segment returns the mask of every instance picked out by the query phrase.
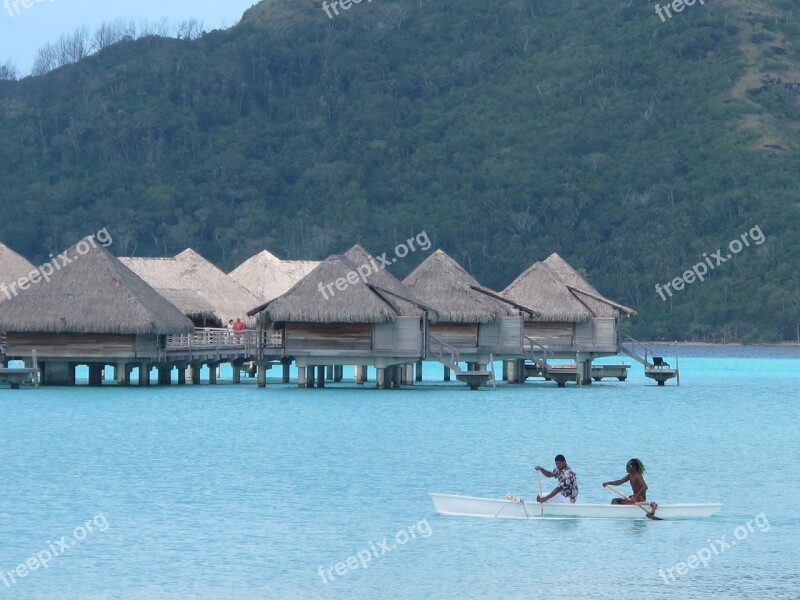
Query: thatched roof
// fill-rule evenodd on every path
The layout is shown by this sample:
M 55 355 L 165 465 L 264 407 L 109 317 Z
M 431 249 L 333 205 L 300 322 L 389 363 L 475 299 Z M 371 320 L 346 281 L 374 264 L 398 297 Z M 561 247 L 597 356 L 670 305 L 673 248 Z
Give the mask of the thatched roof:
M 501 316 L 512 316 L 518 314 L 510 305 L 475 290 L 480 284 L 453 259 L 441 250 L 437 250 L 404 279 L 403 283 L 425 304 L 434 308 L 436 312 L 429 315 L 430 322 L 471 323 L 485 323 L 490 322 Z
M 582 302 L 598 317 L 616 317 L 621 310 L 631 315 L 635 315 L 636 311 L 607 299 L 599 292 L 566 261 L 558 253 L 553 253 L 542 263 L 547 266 L 567 285 L 571 288 L 578 298 Z
M 74 245 L 65 255 L 73 261 L 64 265 L 59 261 L 60 269 L 54 269 L 49 282 L 44 280 L 33 283 L 16 297 L 0 304 L 0 332 L 53 333 L 57 332 L 115 334 L 158 334 L 187 333 L 193 331 L 193 325 L 183 314 L 101 246 L 93 247 L 87 237 L 79 243 L 82 249 L 88 247 L 89 251 L 81 256 Z
M 211 308 L 210 315 L 223 326 L 231 319 L 241 318 L 250 326 L 254 325 L 254 320 L 246 318 L 247 312 L 261 302 L 255 295 L 233 280 L 211 263 L 190 248 L 172 258 L 153 258 L 127 257 L 119 259 L 135 272 L 164 297 L 175 302 L 185 315 L 194 317 L 200 308 L 200 315 L 209 315 L 207 308 Z M 182 290 L 189 293 L 179 296 L 175 290 Z
M 156 291 L 171 303 L 180 309 L 183 314 L 195 322 L 200 322 L 204 321 L 211 322 L 218 319 L 214 308 L 201 296 L 193 290 L 181 289 L 160 288 Z
M 535 310 L 539 313 L 540 317 L 526 317 L 526 320 L 537 321 L 562 322 L 582 322 L 594 317 L 589 310 L 570 290 L 551 268 L 538 261 L 519 276 L 502 291 L 502 295 L 517 303 Z
M 412 305 L 389 294 L 381 294 L 358 278 L 351 277 L 352 283 L 348 282 L 346 286 L 340 283 L 344 290 L 336 289 L 335 282 L 341 278 L 347 279 L 349 273 L 357 271 L 358 265 L 345 256 L 334 255 L 329 257 L 285 294 L 259 307 L 259 319 L 265 322 L 347 323 L 373 323 L 390 321 L 399 316 L 406 316 L 409 312 L 408 307 Z
M 380 261 L 368 252 L 360 244 L 355 244 L 343 255 L 352 261 L 365 275 L 368 284 L 372 286 L 395 306 L 401 316 L 421 316 L 423 312 L 420 300 L 413 292 L 383 266 Z M 370 272 L 366 273 L 369 266 Z
M 319 265 L 319 261 L 281 260 L 265 250 L 250 258 L 228 274 L 230 278 L 237 282 L 255 295 L 264 303 L 283 294 Z
M 0 243 L 0 284 L 9 284 L 18 281 L 20 277 L 25 277 L 37 268 L 26 259 L 12 250 L 4 244 Z M 8 299 L 6 293 L 0 291 L 0 303 Z M 13 296 L 13 292 L 9 290 L 8 294 Z

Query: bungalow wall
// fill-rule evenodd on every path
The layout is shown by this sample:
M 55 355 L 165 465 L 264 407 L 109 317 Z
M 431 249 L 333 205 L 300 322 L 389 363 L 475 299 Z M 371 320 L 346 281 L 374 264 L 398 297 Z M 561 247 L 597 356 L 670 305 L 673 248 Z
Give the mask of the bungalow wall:
M 53 358 L 94 358 L 99 359 L 132 358 L 137 356 L 137 335 L 55 333 L 7 333 L 7 348 L 9 357 L 30 357 L 34 349 L 37 353 L 39 359 Z M 152 336 L 152 349 L 155 350 L 155 336 Z
M 581 351 L 608 352 L 616 352 L 617 348 L 617 321 L 613 318 L 595 318 L 582 323 L 575 324 L 575 343 L 576 349 Z
M 373 349 L 381 351 L 392 351 L 403 356 L 412 356 L 416 357 L 420 355 L 421 341 L 421 322 L 419 317 L 398 317 L 393 321 L 373 324 Z
M 610 353 L 615 354 L 617 350 L 618 321 L 613 318 L 594 318 L 583 322 L 571 323 L 529 322 L 525 323 L 525 335 L 540 345 L 545 347 L 554 352 L 597 352 L 605 354 Z
M 459 349 L 474 349 L 478 347 L 479 325 L 476 323 L 431 323 L 429 326 L 429 331 L 431 335 L 449 345 Z
M 573 349 L 574 333 L 575 324 L 571 322 L 525 322 L 524 331 L 526 337 L 530 338 L 539 345 L 544 346 L 551 350 L 559 350 L 561 349 L 570 351 Z
M 511 316 L 509 317 L 501 317 L 489 323 L 481 323 L 479 327 L 478 344 L 485 351 L 512 353 L 520 354 L 522 352 L 523 328 L 524 324 L 522 316 Z
M 351 324 L 335 323 L 328 324 L 320 323 L 286 323 L 284 329 L 284 336 L 286 353 L 290 354 L 296 351 L 310 351 L 323 350 L 367 352 L 371 349 L 372 341 L 372 324 L 366 323 L 355 323 Z
M 285 323 L 284 330 L 285 355 L 317 355 L 328 356 L 369 355 L 373 352 L 381 356 L 391 355 L 403 357 L 416 358 L 420 355 L 421 337 L 420 317 L 399 317 L 392 321 L 372 324 L 366 323 L 353 324 Z

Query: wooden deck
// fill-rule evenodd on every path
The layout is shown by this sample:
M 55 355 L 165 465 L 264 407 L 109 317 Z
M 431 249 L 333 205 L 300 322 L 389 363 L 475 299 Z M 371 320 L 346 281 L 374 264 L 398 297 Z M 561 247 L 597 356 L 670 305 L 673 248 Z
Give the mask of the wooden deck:
M 10 384 L 11 389 L 19 389 L 22 384 L 29 384 L 39 387 L 39 368 L 0 368 L 0 383 L 6 384 Z
M 239 332 L 229 332 L 225 329 L 202 328 L 190 334 L 167 335 L 165 352 L 167 360 L 176 361 L 240 359 L 238 360 L 254 360 L 262 358 L 270 350 L 278 350 L 284 348 L 284 340 L 281 332 L 276 332 L 253 330 L 246 330 Z

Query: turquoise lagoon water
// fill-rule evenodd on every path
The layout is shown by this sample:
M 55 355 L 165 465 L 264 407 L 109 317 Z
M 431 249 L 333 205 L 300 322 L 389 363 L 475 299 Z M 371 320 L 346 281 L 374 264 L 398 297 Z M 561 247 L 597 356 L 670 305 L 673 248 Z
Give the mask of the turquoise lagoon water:
M 344 384 L 313 391 L 270 383 L 266 391 L 252 384 L 138 389 L 83 388 L 1 391 L 0 479 L 0 596 L 12 598 L 159 598 L 378 599 L 679 598 L 800 598 L 798 551 L 800 537 L 798 443 L 800 349 L 681 348 L 681 386 L 655 387 L 635 364 L 628 380 L 561 389 L 545 382 L 471 392 L 459 384 L 429 382 L 411 389 L 384 391 Z M 536 493 L 535 464 L 550 466 L 555 453 L 564 453 L 579 477 L 581 501 L 609 502 L 612 496 L 599 483 L 622 476 L 626 459 L 639 456 L 648 467 L 649 497 L 660 502 L 722 501 L 723 511 L 711 519 L 667 522 L 608 520 L 501 521 L 436 516 L 427 493 L 435 491 L 499 497 L 510 491 L 532 499 Z M 674 565 L 722 539 L 731 545 L 702 565 L 678 576 Z M 58 550 L 62 535 L 69 549 L 21 577 L 7 574 L 47 549 Z M 345 569 L 347 558 L 371 554 L 366 568 Z M 668 585 L 658 571 L 671 568 L 676 576 Z M 440 376 L 440 368 L 429 364 L 426 377 Z M 416 538 L 395 534 L 414 525 Z

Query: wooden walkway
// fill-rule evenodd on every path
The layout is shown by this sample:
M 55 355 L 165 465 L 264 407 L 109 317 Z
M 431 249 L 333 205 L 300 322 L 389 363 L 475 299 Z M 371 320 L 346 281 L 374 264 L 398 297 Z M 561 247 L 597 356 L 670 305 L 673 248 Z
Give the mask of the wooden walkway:
M 237 360 L 245 361 L 262 359 L 271 350 L 283 350 L 284 344 L 281 332 L 274 332 L 255 330 L 246 330 L 239 332 L 229 332 L 225 329 L 215 329 L 207 328 L 197 330 L 190 334 L 167 335 L 165 353 L 165 359 L 169 361 L 181 361 L 214 360 L 218 361 Z

